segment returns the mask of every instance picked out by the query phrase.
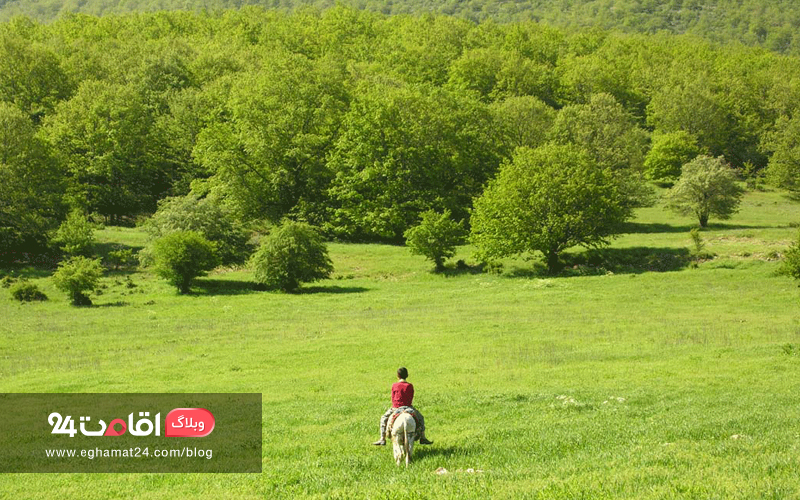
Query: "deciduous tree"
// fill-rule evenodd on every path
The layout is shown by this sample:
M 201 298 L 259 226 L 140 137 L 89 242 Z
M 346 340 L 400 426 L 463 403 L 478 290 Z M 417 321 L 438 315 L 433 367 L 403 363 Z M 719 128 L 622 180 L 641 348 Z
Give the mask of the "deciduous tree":
M 317 281 L 329 277 L 333 271 L 333 265 L 328 255 L 327 247 L 318 232 L 309 224 L 287 221 L 271 231 L 251 259 L 251 264 L 254 269 L 256 281 L 270 288 L 276 288 L 286 292 L 296 292 L 302 283 Z
M 458 245 L 463 243 L 464 237 L 464 231 L 463 224 L 452 221 L 450 212 L 446 210 L 440 214 L 432 210 L 422 213 L 420 223 L 405 232 L 406 244 L 413 254 L 421 255 L 434 262 L 436 271 L 440 272 L 444 270 L 444 260 L 453 256 Z
M 724 220 L 729 219 L 737 210 L 744 191 L 738 184 L 734 172 L 722 157 L 714 157 L 702 155 L 683 166 L 681 176 L 677 182 L 666 195 L 668 207 L 677 212 L 684 215 L 692 214 L 696 216 L 701 227 L 706 227 L 710 216 L 715 216 Z
M 200 233 L 193 231 L 175 231 L 155 240 L 153 244 L 153 256 L 155 264 L 155 270 L 158 275 L 168 280 L 170 284 L 175 285 L 182 294 L 189 292 L 193 281 L 196 277 L 205 275 L 207 271 L 212 270 L 219 262 L 214 244 L 203 237 Z
M 589 155 L 574 145 L 547 144 L 534 150 L 527 148 L 518 149 L 511 160 L 502 166 L 497 176 L 477 200 L 471 222 L 471 240 L 476 246 L 481 257 L 487 259 L 498 258 L 527 252 L 540 251 L 545 257 L 548 269 L 551 273 L 558 270 L 559 256 L 565 249 L 578 245 L 596 247 L 606 244 L 620 229 L 621 223 L 631 216 L 631 211 L 610 170 L 599 167 Z

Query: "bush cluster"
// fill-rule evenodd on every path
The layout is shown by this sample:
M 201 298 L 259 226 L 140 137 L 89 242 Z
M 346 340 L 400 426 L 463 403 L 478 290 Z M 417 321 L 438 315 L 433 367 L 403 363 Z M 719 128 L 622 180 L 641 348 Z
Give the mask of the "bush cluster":
M 10 292 L 13 299 L 21 302 L 42 301 L 48 300 L 48 297 L 43 292 L 39 290 L 38 286 L 25 280 L 19 280 L 10 288 Z

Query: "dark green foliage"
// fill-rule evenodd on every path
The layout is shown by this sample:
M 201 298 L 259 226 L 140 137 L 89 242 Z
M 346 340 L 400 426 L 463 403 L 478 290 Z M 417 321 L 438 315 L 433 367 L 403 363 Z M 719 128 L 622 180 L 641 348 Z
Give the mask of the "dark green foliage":
M 337 143 L 329 164 L 336 174 L 329 191 L 335 209 L 329 225 L 331 232 L 350 238 L 379 238 L 400 241 L 405 230 L 415 223 L 422 212 L 432 209 L 437 211 L 450 210 L 457 219 L 465 219 L 472 199 L 479 194 L 483 185 L 495 172 L 500 160 L 491 114 L 488 107 L 468 97 L 428 85 L 365 85 L 344 120 L 345 130 Z
M 593 95 L 587 104 L 575 104 L 564 107 L 559 111 L 549 135 L 556 143 L 578 145 L 593 158 L 599 168 L 608 170 L 612 174 L 630 206 L 646 206 L 650 204 L 651 196 L 648 187 L 644 184 L 642 175 L 645 151 L 648 143 L 648 134 L 637 125 L 632 115 L 610 94 L 601 93 Z
M 333 271 L 333 266 L 328 254 L 327 247 L 318 232 L 308 224 L 288 221 L 272 230 L 268 236 L 264 238 L 259 248 L 251 258 L 251 265 L 254 269 L 256 281 L 268 287 L 288 292 L 296 292 L 302 283 L 311 282 L 328 278 Z
M 593 95 L 588 103 L 569 105 L 560 110 L 550 133 L 551 138 L 561 144 L 577 144 L 591 154 L 598 165 L 603 169 L 641 171 L 648 140 L 647 133 L 638 127 L 634 119 L 611 94 L 602 93 Z
M 340 128 L 347 98 L 344 88 L 344 68 L 341 61 L 327 59 L 314 61 L 302 55 L 277 51 L 265 54 L 261 70 L 241 73 L 226 105 L 228 114 L 199 133 L 195 153 L 206 168 L 215 172 L 220 186 L 235 204 L 240 214 L 249 219 L 260 218 L 276 222 L 291 212 L 306 218 L 317 216 L 324 202 L 324 192 L 331 175 L 325 161 Z
M 774 131 L 764 136 L 764 148 L 772 152 L 767 169 L 767 178 L 773 185 L 800 192 L 800 116 L 796 116 L 791 119 L 782 116 L 776 123 Z
M 451 213 L 447 210 L 440 214 L 432 210 L 422 213 L 420 223 L 405 232 L 406 244 L 413 254 L 421 255 L 434 262 L 436 271 L 440 272 L 444 270 L 444 260 L 453 256 L 457 246 L 463 243 L 465 235 L 463 224 L 451 220 Z
M 25 280 L 19 280 L 10 288 L 10 292 L 13 299 L 21 302 L 42 301 L 48 300 L 48 296 L 39 290 L 38 286 Z
M 248 233 L 230 210 L 223 206 L 219 200 L 207 197 L 199 197 L 193 194 L 182 197 L 172 197 L 162 200 L 156 213 L 143 224 L 143 228 L 147 231 L 151 238 L 155 239 L 175 231 L 195 231 L 214 244 L 221 264 L 226 265 L 243 263 L 249 255 L 250 248 L 247 244 L 249 237 Z M 145 253 L 152 253 L 151 248 Z
M 545 256 L 549 272 L 558 271 L 560 252 L 577 244 L 588 247 L 602 246 L 621 229 L 621 223 L 631 216 L 632 212 L 612 173 L 599 167 L 586 153 L 576 146 L 547 144 L 534 150 L 523 148 L 517 149 L 512 161 L 503 165 L 496 179 L 491 182 L 481 197 L 476 200 L 472 219 L 471 240 L 476 246 L 480 257 L 487 260 L 528 252 L 539 251 Z
M 69 196 L 71 204 L 102 215 L 112 222 L 119 222 L 122 217 L 154 208 L 159 186 L 159 166 L 154 149 L 159 142 L 152 136 L 153 114 L 134 87 L 110 81 L 87 80 L 82 82 L 72 99 L 60 103 L 44 121 L 42 133 L 57 153 L 58 159 L 70 176 Z
M 203 237 L 200 233 L 193 231 L 176 231 L 167 234 L 153 241 L 153 256 L 156 273 L 178 289 L 180 293 L 189 293 L 192 282 L 196 277 L 204 275 L 218 265 L 219 261 L 214 244 Z
M 791 277 L 797 280 L 800 280 L 800 232 L 798 236 L 784 255 L 779 271 L 780 273 Z
M 674 182 L 681 176 L 681 167 L 700 153 L 699 149 L 696 145 L 696 141 L 689 133 L 682 131 L 653 135 L 651 148 L 645 159 L 644 166 L 647 178 L 657 181 L 666 182 Z
M 95 241 L 94 234 L 94 226 L 83 213 L 81 210 L 73 210 L 59 227 L 52 241 L 65 253 L 72 256 L 80 255 L 87 256 L 91 255 Z
M 63 217 L 61 194 L 63 190 L 62 177 L 51 157 L 46 144 L 37 137 L 35 128 L 29 117 L 14 105 L 0 101 L 0 261 L 9 260 L 22 252 L 39 253 L 47 247 L 48 234 L 58 226 L 58 220 Z
M 72 305 L 79 306 L 91 305 L 93 301 L 85 294 L 95 290 L 103 273 L 103 268 L 99 259 L 91 259 L 81 256 L 76 256 L 60 263 L 58 268 L 52 277 L 56 288 L 68 293 L 71 299 Z
M 73 90 L 71 81 L 61 66 L 55 51 L 39 42 L 30 40 L 22 36 L 6 31 L 0 33 L 0 101 L 12 103 L 26 114 L 33 122 L 38 122 L 46 114 L 52 111 L 56 104 L 70 95 Z

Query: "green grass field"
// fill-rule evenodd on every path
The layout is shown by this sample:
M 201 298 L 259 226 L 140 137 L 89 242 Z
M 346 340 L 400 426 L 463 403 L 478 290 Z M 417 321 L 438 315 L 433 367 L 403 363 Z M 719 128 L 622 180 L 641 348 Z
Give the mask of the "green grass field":
M 505 261 L 502 275 L 452 270 L 445 276 L 431 274 L 432 265 L 399 246 L 330 244 L 336 275 L 295 295 L 253 291 L 248 270 L 218 271 L 199 281 L 192 296 L 178 296 L 166 283 L 147 273 L 121 274 L 107 276 L 93 308 L 73 308 L 42 271 L 17 268 L 16 273 L 30 276 L 51 299 L 46 303 L 18 304 L 4 290 L 0 299 L 0 382 L 3 392 L 258 392 L 263 394 L 263 474 L 5 474 L 0 477 L 0 498 L 144 498 L 676 498 L 800 498 L 800 288 L 790 279 L 775 275 L 780 254 L 796 236 L 800 205 L 777 192 L 748 193 L 740 214 L 701 233 L 714 257 L 694 268 L 683 265 L 693 220 L 673 216 L 658 207 L 643 209 L 607 252 L 615 261 L 585 274 L 581 265 L 560 277 L 541 276 L 534 261 Z M 407 365 L 434 446 L 417 448 L 415 462 L 406 470 L 394 466 L 390 448 L 371 447 L 397 366 Z M 144 245 L 143 235 L 132 229 L 108 228 L 99 233 L 102 244 Z M 470 249 L 464 247 L 458 257 L 471 263 Z

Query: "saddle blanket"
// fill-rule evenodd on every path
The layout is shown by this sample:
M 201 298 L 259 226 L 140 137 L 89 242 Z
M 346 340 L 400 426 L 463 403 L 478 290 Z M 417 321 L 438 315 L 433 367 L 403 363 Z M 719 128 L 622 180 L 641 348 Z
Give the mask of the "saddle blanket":
M 394 422 L 398 416 L 402 413 L 409 413 L 414 419 L 418 430 L 421 428 L 422 424 L 416 411 L 412 407 L 404 406 L 394 409 L 392 414 L 389 419 L 387 425 L 387 431 L 390 431 L 393 427 Z

